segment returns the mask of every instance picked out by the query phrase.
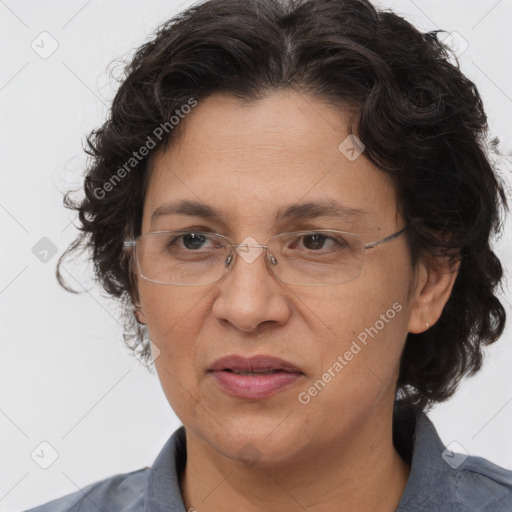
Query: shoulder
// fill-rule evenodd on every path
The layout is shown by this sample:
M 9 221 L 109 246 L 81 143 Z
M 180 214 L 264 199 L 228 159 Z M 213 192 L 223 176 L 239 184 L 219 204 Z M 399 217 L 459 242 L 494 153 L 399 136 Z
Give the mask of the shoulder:
M 454 485 L 454 492 L 456 500 L 463 505 L 472 505 L 477 504 L 482 511 L 512 511 L 512 471 L 499 466 L 484 458 L 476 456 L 468 456 L 463 462 L 460 467 L 453 472 L 452 478 Z
M 131 512 L 142 511 L 144 506 L 144 495 L 149 468 L 144 468 L 129 473 L 119 474 L 91 484 L 73 493 L 26 511 L 27 512 L 95 512 L 101 510 Z
M 441 440 L 431 420 L 423 413 L 417 416 L 413 439 L 412 461 L 410 475 L 397 512 L 465 512 L 469 510 L 477 510 L 481 512 L 499 512 L 512 511 L 512 471 L 499 466 L 484 458 L 464 453 L 462 446 L 450 443 L 447 448 Z M 452 450 L 455 445 L 460 450 Z
M 91 484 L 71 494 L 24 512 L 145 512 L 161 510 L 164 503 L 166 511 L 185 512 L 179 484 L 179 470 L 184 467 L 186 459 L 185 429 L 182 425 L 169 438 L 155 460 L 152 466 L 126 473 L 118 474 Z

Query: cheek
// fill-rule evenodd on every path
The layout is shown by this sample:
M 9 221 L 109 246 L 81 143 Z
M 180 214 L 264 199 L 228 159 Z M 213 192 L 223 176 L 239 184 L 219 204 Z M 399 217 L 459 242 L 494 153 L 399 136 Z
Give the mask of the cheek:
M 199 383 L 203 369 L 201 365 L 202 357 L 197 343 L 202 327 L 206 304 L 206 294 L 205 290 L 195 292 L 161 288 L 155 291 L 147 291 L 141 293 L 141 305 L 143 309 L 151 341 L 157 346 L 159 353 L 158 357 L 155 361 L 155 366 L 162 389 L 172 409 L 180 419 L 190 421 L 200 421 L 201 409 L 193 405 L 204 401 L 200 394 L 201 390 Z
M 337 290 L 333 288 L 325 291 L 315 307 L 316 316 L 324 323 L 328 325 L 335 343 L 344 345 L 353 340 L 358 340 L 364 345 L 365 341 L 384 338 L 394 340 L 404 334 L 407 324 L 406 313 L 408 306 L 408 292 L 409 282 L 406 270 L 397 272 L 397 265 L 389 264 L 381 260 L 371 268 L 367 267 L 358 279 L 340 286 Z
M 374 395 L 390 385 L 398 364 L 407 333 L 409 304 L 407 296 L 410 282 L 407 260 L 401 251 L 388 251 L 389 258 L 373 259 L 358 279 L 346 284 L 336 292 L 334 288 L 324 295 L 321 302 L 315 308 L 321 323 L 328 326 L 330 343 L 316 343 L 322 354 L 321 381 L 329 380 L 332 373 L 337 376 L 331 380 L 338 382 L 329 388 L 338 388 L 337 393 L 357 396 L 361 390 L 366 390 L 366 396 Z
M 389 383 L 391 377 L 399 360 L 400 355 L 407 332 L 406 307 L 400 294 L 396 293 L 374 300 L 367 298 L 363 300 L 353 299 L 347 308 L 340 304 L 338 311 L 338 322 L 330 324 L 330 329 L 333 333 L 330 343 L 322 343 L 322 356 L 321 371 L 325 374 L 325 379 L 329 379 L 327 372 L 343 375 L 344 385 L 353 390 L 360 387 L 366 387 L 370 379 L 376 385 L 379 380 L 383 383 Z
M 353 294 L 348 300 L 338 298 L 337 323 L 331 321 L 330 330 L 334 332 L 329 343 L 316 342 L 315 346 L 321 352 L 321 361 L 316 372 L 300 390 L 297 399 L 304 414 L 311 418 L 319 418 L 326 432 L 339 433 L 340 429 L 346 429 L 349 433 L 357 425 L 361 418 L 383 401 L 387 403 L 392 402 L 401 352 L 406 334 L 405 306 L 401 294 L 396 290 L 390 290 L 389 294 L 371 299 L 365 294 L 357 295 Z M 331 319 L 336 318 L 334 314 L 335 302 L 330 300 Z
M 197 341 L 203 325 L 203 321 L 208 313 L 207 297 L 208 293 L 205 289 L 185 292 L 181 290 L 169 287 L 150 287 L 151 283 L 141 290 L 141 304 L 151 341 L 155 344 L 160 352 L 158 359 L 155 364 L 160 377 L 166 379 L 175 379 L 181 382 L 188 382 L 197 370 L 198 361 L 197 346 Z
M 203 287 L 199 287 L 195 290 L 188 288 L 186 290 L 175 287 L 145 283 L 140 288 L 140 302 L 146 324 L 154 342 L 160 341 L 164 346 L 169 342 L 189 337 L 194 327 L 200 328 L 199 316 L 206 305 L 206 298 L 209 292 Z

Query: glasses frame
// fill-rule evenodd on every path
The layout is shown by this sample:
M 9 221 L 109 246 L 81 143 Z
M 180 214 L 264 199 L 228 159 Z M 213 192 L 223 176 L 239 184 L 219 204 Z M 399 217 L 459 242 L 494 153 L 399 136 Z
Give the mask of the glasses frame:
M 135 238 L 131 237 L 127 237 L 123 243 L 123 247 L 127 249 L 134 249 L 136 262 L 140 277 L 147 281 L 155 284 L 173 286 L 202 286 L 216 283 L 222 279 L 234 266 L 235 255 L 237 247 L 259 247 L 265 249 L 265 259 L 267 268 L 276 279 L 285 284 L 291 284 L 301 286 L 331 286 L 344 284 L 352 281 L 358 278 L 364 266 L 366 251 L 384 244 L 395 239 L 403 233 L 411 224 L 406 224 L 403 228 L 379 240 L 362 245 L 363 251 L 363 257 L 359 274 L 350 280 L 339 283 L 291 283 L 284 281 L 278 276 L 273 271 L 269 264 L 277 265 L 277 261 L 272 254 L 273 261 L 269 258 L 268 243 L 273 239 L 288 235 L 296 235 L 306 233 L 334 233 L 344 235 L 356 236 L 361 239 L 360 235 L 353 233 L 338 230 L 326 229 L 309 230 L 281 233 L 272 237 L 267 240 L 266 244 L 246 244 L 244 243 L 234 244 L 226 237 L 218 233 L 182 230 L 171 230 L 157 231 L 143 234 Z M 193 284 L 185 283 L 163 283 L 149 279 L 142 274 L 136 252 L 136 246 L 138 241 L 146 236 L 161 233 L 189 233 L 210 235 L 214 235 L 221 238 L 227 242 L 226 247 L 230 249 L 225 264 L 226 270 L 217 280 L 206 283 Z

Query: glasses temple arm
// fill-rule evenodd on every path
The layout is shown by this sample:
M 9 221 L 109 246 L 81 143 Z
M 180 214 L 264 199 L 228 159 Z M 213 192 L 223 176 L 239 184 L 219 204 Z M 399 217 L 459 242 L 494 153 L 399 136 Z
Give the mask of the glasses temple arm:
M 365 250 L 366 249 L 370 249 L 383 244 L 396 238 L 406 230 L 410 225 L 408 224 L 400 230 L 384 238 L 384 239 L 369 243 L 364 245 Z

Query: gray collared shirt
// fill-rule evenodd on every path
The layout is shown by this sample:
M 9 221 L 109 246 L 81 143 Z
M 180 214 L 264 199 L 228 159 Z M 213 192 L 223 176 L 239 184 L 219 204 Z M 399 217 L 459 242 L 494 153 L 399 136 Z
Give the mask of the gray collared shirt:
M 447 451 L 429 418 L 424 413 L 399 419 L 395 413 L 393 428 L 393 440 L 402 457 L 411 462 L 411 469 L 407 484 L 396 512 L 512 512 L 512 472 L 496 465 L 481 457 L 460 455 Z M 77 492 L 32 509 L 28 512 L 186 512 L 179 486 L 179 477 L 186 460 L 185 430 L 183 426 L 176 430 L 166 443 L 151 468 L 145 468 L 125 474 L 120 474 L 89 485 Z

